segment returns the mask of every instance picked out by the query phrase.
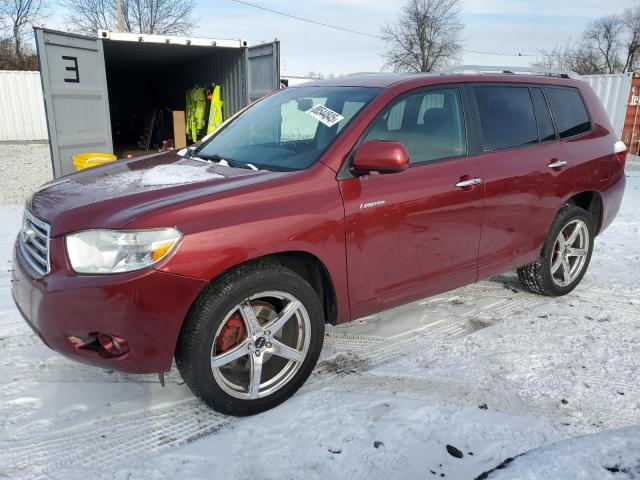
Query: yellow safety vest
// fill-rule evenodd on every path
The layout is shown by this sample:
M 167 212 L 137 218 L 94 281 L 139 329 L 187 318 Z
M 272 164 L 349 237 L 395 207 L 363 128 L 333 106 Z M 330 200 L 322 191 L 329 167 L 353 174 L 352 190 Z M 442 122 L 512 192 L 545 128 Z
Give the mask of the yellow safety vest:
M 221 99 L 221 89 L 220 85 L 215 85 L 212 93 L 211 100 L 209 116 L 207 130 L 207 134 L 209 134 L 216 130 L 219 127 L 223 120 L 222 110 L 223 106 L 223 102 Z
M 205 110 L 206 106 L 205 93 L 202 87 L 197 86 L 187 91 L 186 98 L 186 104 L 185 121 L 187 134 L 190 134 L 193 142 L 197 141 L 197 132 L 205 126 Z

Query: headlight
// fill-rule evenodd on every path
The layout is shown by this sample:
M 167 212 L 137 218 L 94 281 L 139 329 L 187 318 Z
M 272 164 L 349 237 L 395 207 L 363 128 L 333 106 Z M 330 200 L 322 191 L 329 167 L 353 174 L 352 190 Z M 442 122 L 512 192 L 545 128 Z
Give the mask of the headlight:
M 171 228 L 149 230 L 88 230 L 66 236 L 66 248 L 73 270 L 78 273 L 97 274 L 104 274 L 130 271 L 140 269 L 151 265 L 159 261 L 172 251 L 183 236 L 178 230 Z

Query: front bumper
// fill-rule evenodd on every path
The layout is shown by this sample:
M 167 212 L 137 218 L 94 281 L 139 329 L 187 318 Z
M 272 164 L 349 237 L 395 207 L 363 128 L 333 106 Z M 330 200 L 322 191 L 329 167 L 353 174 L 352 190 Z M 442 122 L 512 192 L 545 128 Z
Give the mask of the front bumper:
M 12 294 L 17 307 L 29 325 L 50 348 L 74 360 L 106 368 L 132 373 L 150 373 L 163 372 L 170 369 L 180 329 L 189 309 L 206 282 L 148 268 L 136 272 L 108 275 L 76 275 L 68 264 L 62 238 L 52 238 L 50 242 L 51 274 L 40 277 L 25 260 L 16 245 L 13 255 Z M 129 351 L 117 356 L 110 355 L 88 341 L 97 333 L 105 333 L 119 337 L 128 343 Z

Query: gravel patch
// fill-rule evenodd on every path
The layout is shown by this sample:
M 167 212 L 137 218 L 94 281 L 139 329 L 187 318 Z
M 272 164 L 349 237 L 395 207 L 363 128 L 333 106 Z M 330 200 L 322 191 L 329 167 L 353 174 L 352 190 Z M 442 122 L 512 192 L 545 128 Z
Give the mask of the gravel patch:
M 0 203 L 21 204 L 40 186 L 53 178 L 49 147 L 46 143 L 22 143 L 20 144 L 0 144 Z

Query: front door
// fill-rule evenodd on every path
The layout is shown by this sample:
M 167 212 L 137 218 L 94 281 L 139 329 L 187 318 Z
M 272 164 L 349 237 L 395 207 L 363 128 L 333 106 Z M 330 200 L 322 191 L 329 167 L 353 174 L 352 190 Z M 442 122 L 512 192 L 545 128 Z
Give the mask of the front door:
M 340 181 L 345 206 L 349 292 L 353 317 L 359 317 L 375 311 L 474 281 L 477 277 L 477 258 L 482 218 L 483 184 L 473 185 L 480 180 L 480 169 L 474 158 L 468 155 L 467 141 L 461 91 L 456 87 L 425 90 L 401 97 L 391 104 L 370 127 L 363 140 L 397 141 L 404 144 L 410 155 L 410 168 L 401 173 L 358 176 Z

